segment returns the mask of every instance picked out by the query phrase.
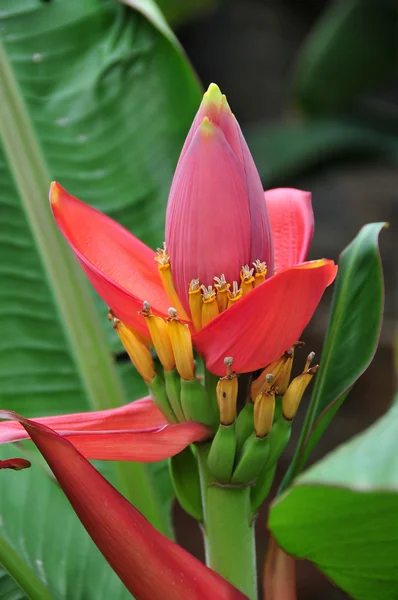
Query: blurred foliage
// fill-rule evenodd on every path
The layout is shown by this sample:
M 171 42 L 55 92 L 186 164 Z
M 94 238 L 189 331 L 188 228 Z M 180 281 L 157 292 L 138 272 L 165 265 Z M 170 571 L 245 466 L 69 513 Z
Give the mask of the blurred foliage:
M 191 0 L 187 1 L 175 0 L 157 0 L 157 3 L 170 24 L 174 27 L 180 26 L 188 21 L 212 10 L 219 4 L 220 0 Z
M 398 5 L 395 0 L 342 0 L 333 2 L 308 36 L 296 67 L 294 96 L 304 113 L 311 116 L 330 114 L 345 108 L 352 103 L 360 93 L 372 91 L 377 85 L 384 83 L 386 78 L 396 72 L 398 53 L 397 21 L 398 17 Z
M 288 178 L 293 177 L 337 159 L 360 159 L 379 158 L 392 164 L 398 162 L 398 108 L 395 101 L 387 95 L 395 80 L 398 61 L 398 37 L 395 29 L 398 19 L 398 3 L 394 0 L 333 0 L 327 4 L 326 8 L 306 38 L 293 72 L 292 109 L 284 122 L 270 123 L 258 123 L 247 130 L 247 137 L 265 186 L 279 185 Z
M 327 163 L 340 158 L 360 158 L 381 157 L 392 163 L 398 161 L 398 138 L 392 132 L 388 132 L 352 117 L 339 117 L 333 118 L 316 118 L 305 121 L 295 120 L 272 124 L 258 124 L 249 128 L 245 133 L 263 182 L 266 188 L 279 185 L 284 181 Z

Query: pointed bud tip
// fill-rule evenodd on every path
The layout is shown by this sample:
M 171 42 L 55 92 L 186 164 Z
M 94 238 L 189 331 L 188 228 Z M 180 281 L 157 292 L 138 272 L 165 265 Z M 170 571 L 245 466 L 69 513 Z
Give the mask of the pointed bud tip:
M 210 137 L 214 132 L 214 126 L 213 124 L 208 117 L 205 116 L 202 121 L 200 128 L 201 133 L 206 137 Z
M 208 88 L 203 97 L 203 100 L 204 104 L 211 103 L 213 103 L 220 107 L 223 99 L 220 89 L 217 84 L 211 82 Z

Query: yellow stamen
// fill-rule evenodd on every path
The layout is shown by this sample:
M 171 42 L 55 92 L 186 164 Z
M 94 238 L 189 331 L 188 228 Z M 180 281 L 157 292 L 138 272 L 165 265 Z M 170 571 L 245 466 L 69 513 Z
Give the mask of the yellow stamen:
M 315 352 L 310 352 L 308 356 L 307 357 L 306 364 L 305 362 L 304 372 L 308 370 L 310 368 L 311 364 L 315 357 Z
M 254 404 L 254 428 L 257 437 L 262 438 L 266 437 L 271 430 L 273 422 L 275 407 L 275 388 L 271 387 L 267 392 L 260 393 L 256 398 Z
M 292 380 L 283 398 L 282 407 L 283 415 L 287 420 L 291 420 L 295 417 L 305 390 L 309 384 L 318 369 L 318 365 L 316 365 L 303 372 L 302 374 Z
M 233 281 L 232 287 L 232 291 L 228 289 L 228 303 L 227 308 L 229 308 L 237 301 L 242 297 L 242 291 L 239 287 L 237 281 Z
M 145 318 L 152 340 L 153 345 L 156 351 L 162 365 L 166 371 L 171 371 L 175 366 L 175 360 L 166 322 L 163 318 L 153 315 L 149 303 L 144 301 L 141 313 Z
M 224 273 L 219 277 L 214 277 L 215 284 L 214 285 L 217 291 L 217 302 L 220 313 L 227 309 L 228 301 L 228 289 L 230 288 L 230 284 L 226 281 Z
M 203 292 L 202 301 L 202 312 L 201 317 L 202 327 L 205 327 L 211 321 L 219 314 L 219 310 L 218 305 L 216 299 L 216 293 L 212 286 L 208 286 L 207 288 L 202 284 L 201 288 Z
M 157 255 L 155 256 L 155 260 L 158 264 L 159 274 L 163 285 L 171 303 L 176 307 L 182 319 L 189 320 L 175 289 L 172 277 L 172 273 L 170 263 L 170 258 L 167 252 L 166 245 L 164 242 L 162 248 L 157 248 Z
M 227 376 L 220 378 L 216 388 L 217 400 L 220 412 L 220 421 L 222 425 L 231 425 L 236 420 L 236 410 L 238 390 L 238 380 L 236 375 L 237 374 L 231 371 L 233 360 L 230 356 L 223 361 L 227 368 Z
M 189 289 L 189 303 L 191 314 L 192 319 L 195 331 L 201 330 L 202 324 L 202 298 L 201 289 L 199 283 L 199 279 L 194 279 L 190 282 Z
M 250 269 L 248 265 L 244 265 L 241 270 L 240 274 L 241 280 L 241 288 L 243 297 L 253 289 L 253 285 L 255 281 L 255 277 L 253 276 L 254 268 Z
M 122 343 L 132 362 L 137 370 L 147 383 L 151 382 L 154 378 L 156 374 L 154 369 L 154 365 L 151 353 L 145 345 L 141 343 L 136 334 L 132 329 L 116 318 L 115 317 L 113 326 L 117 333 Z
M 267 266 L 266 262 L 262 262 L 258 259 L 252 263 L 255 270 L 255 280 L 253 285 L 256 287 L 265 281 L 265 280 L 267 273 Z
M 167 320 L 168 331 L 175 359 L 177 371 L 183 379 L 189 381 L 195 379 L 192 340 L 188 326 L 182 323 L 177 316 L 177 312 L 175 308 L 169 308 L 168 312 L 169 316 Z
M 273 383 L 277 389 L 277 394 L 280 395 L 284 394 L 289 384 L 294 355 L 294 348 L 292 347 L 289 351 L 285 352 L 283 356 L 266 367 L 257 379 L 252 382 L 251 389 L 251 396 L 253 400 L 262 392 L 266 392 L 270 387 L 267 378 L 267 374 L 273 374 Z
M 145 335 L 138 331 L 131 328 L 138 339 L 138 340 L 148 348 L 152 346 L 152 342 L 150 337 L 147 335 Z M 108 320 L 114 322 L 115 322 L 116 317 L 112 309 L 108 309 Z

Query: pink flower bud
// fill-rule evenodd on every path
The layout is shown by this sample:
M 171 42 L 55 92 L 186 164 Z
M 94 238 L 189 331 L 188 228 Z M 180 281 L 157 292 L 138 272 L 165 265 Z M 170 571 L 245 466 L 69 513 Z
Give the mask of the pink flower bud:
M 261 181 L 253 160 L 240 128 L 225 98 L 215 84 L 211 84 L 203 99 L 183 147 L 171 187 L 166 216 L 166 244 L 170 258 L 175 288 L 184 305 L 188 309 L 188 287 L 191 279 L 199 279 L 201 284 L 208 286 L 213 284 L 213 277 L 224 274 L 227 281 L 239 280 L 239 274 L 243 265 L 250 264 L 257 259 L 267 262 L 269 275 L 273 274 L 273 250 L 271 230 Z

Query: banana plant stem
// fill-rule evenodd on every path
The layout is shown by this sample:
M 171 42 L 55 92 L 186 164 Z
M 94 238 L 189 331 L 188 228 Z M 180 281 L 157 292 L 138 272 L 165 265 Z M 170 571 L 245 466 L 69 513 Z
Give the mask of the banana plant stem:
M 257 600 L 257 584 L 255 542 L 254 524 L 251 519 L 250 492 L 250 487 L 234 488 L 216 485 L 207 467 L 207 456 L 210 448 L 209 444 L 198 445 L 198 456 L 204 517 L 203 530 L 206 553 L 206 564 L 237 588 L 251 600 Z

